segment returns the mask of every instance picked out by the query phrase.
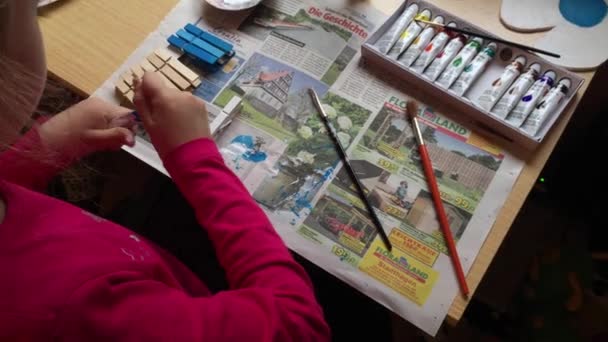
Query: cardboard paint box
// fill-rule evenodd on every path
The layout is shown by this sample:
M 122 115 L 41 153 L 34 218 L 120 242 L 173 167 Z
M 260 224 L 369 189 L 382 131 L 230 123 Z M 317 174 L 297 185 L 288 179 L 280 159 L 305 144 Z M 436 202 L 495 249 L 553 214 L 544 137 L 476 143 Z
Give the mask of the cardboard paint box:
M 481 75 L 471 86 L 464 96 L 460 96 L 434 83 L 424 76 L 401 64 L 396 60 L 380 52 L 374 45 L 395 22 L 406 8 L 415 2 L 419 7 L 419 12 L 428 8 L 432 14 L 431 21 L 438 15 L 444 16 L 445 24 L 453 21 L 461 28 L 489 36 L 496 37 L 492 34 L 425 1 L 405 1 L 388 19 L 366 42 L 362 48 L 362 55 L 367 65 L 384 73 L 397 77 L 405 92 L 419 99 L 448 116 L 452 117 L 462 123 L 481 128 L 491 136 L 500 138 L 505 143 L 523 147 L 528 150 L 532 150 L 538 147 L 568 107 L 572 103 L 584 81 L 582 77 L 561 67 L 557 66 L 534 54 L 524 50 L 502 44 L 496 43 L 498 47 L 496 55 Z M 569 78 L 572 83 L 569 92 L 557 108 L 547 119 L 536 135 L 532 136 L 520 129 L 509 124 L 504 120 L 479 107 L 475 103 L 481 94 L 499 77 L 514 58 L 521 55 L 526 56 L 527 62 L 524 71 L 533 63 L 539 63 L 541 67 L 540 76 L 550 69 L 556 73 L 555 85 L 564 77 Z M 483 48 L 491 41 L 484 40 Z M 506 55 L 511 57 L 505 60 L 500 57 Z

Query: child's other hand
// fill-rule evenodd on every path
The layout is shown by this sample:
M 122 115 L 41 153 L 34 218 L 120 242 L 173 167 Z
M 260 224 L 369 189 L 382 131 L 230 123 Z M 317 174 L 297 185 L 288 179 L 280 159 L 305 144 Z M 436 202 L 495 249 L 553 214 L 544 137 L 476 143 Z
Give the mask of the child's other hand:
M 120 149 L 124 145 L 133 146 L 135 141 L 132 129 L 135 123 L 128 119 L 120 119 L 121 127 L 115 127 L 118 118 L 129 117 L 130 110 L 104 101 L 97 98 L 89 98 L 58 114 L 40 126 L 39 135 L 44 146 L 68 158 L 80 158 L 97 151 Z
M 135 94 L 134 103 L 148 133 L 161 158 L 165 156 L 173 150 L 181 145 L 197 139 L 211 137 L 206 108 L 202 100 L 191 94 L 166 87 L 160 77 L 153 73 L 146 73 L 141 81 L 135 81 Z

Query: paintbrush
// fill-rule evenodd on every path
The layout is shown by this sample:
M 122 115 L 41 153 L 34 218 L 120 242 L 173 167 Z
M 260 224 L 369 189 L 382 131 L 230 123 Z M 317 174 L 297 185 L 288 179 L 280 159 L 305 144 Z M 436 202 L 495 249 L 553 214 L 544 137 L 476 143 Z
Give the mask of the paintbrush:
M 317 110 L 327 130 L 329 135 L 332 140 L 341 159 L 344 167 L 353 182 L 361 200 L 364 204 L 368 212 L 375 227 L 387 249 L 387 250 L 392 251 L 392 245 L 384 230 L 381 222 L 377 216 L 374 209 L 368 200 L 362 184 L 358 178 L 348 158 L 345 150 L 340 142 L 338 137 L 329 120 L 328 116 L 323 108 L 315 90 L 310 87 L 308 91 Z
M 428 151 L 425 144 L 417 118 L 418 112 L 418 106 L 415 101 L 411 100 L 407 102 L 406 113 L 412 125 L 415 136 L 418 144 L 420 156 L 426 179 L 434 204 L 437 213 L 437 217 L 444 236 L 457 277 L 461 290 L 465 296 L 468 296 L 469 291 L 464 273 L 456 248 L 452 233 L 449 226 L 449 222 L 441 198 L 440 193 Z
M 488 40 L 507 45 L 519 48 L 525 50 L 542 54 L 557 58 L 561 58 L 561 56 L 555 53 L 550 52 L 532 47 L 510 41 L 505 40 L 498 38 L 475 32 L 446 25 L 422 19 L 415 18 L 414 20 L 430 25 L 442 28 L 445 30 L 462 33 L 468 35 L 482 38 Z

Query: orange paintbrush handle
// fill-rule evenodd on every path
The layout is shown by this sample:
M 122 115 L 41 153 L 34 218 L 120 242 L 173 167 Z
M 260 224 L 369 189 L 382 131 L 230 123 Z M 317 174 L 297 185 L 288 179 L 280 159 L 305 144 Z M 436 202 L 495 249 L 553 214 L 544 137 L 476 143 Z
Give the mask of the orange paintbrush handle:
M 469 291 L 463 269 L 457 251 L 444 207 L 441 198 L 437 182 L 429 155 L 425 144 L 420 144 L 419 149 L 420 155 L 428 185 L 434 204 L 443 234 L 445 240 L 452 260 L 461 290 L 465 296 L 468 296 Z

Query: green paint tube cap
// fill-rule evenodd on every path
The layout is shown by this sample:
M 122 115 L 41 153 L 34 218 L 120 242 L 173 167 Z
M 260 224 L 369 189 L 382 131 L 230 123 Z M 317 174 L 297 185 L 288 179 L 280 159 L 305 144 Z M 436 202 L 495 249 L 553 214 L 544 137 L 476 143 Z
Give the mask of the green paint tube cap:
M 484 53 L 491 57 L 494 57 L 497 51 L 497 44 L 493 43 L 491 43 L 487 45 L 484 50 Z

